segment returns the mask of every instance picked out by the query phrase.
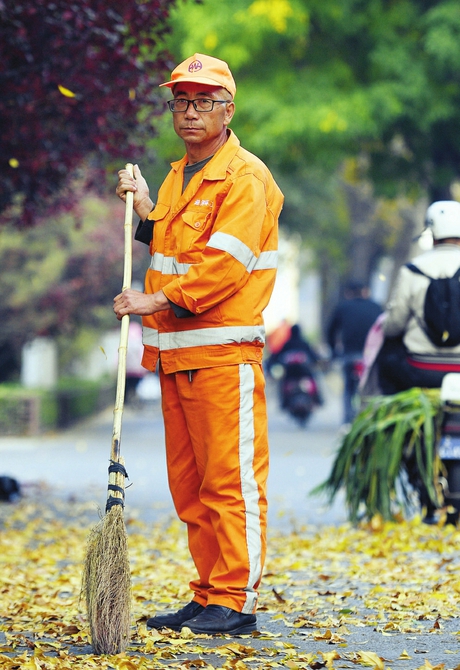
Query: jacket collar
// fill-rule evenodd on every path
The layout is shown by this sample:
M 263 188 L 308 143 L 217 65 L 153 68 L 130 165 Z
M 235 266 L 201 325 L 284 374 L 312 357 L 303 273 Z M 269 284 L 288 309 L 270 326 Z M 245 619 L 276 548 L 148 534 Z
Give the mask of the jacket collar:
M 203 170 L 203 178 L 209 180 L 221 180 L 225 179 L 227 170 L 229 164 L 236 154 L 240 146 L 240 142 L 234 132 L 228 128 L 228 139 L 205 166 Z M 171 163 L 171 167 L 176 173 L 182 170 L 187 163 L 187 154 L 181 160 Z

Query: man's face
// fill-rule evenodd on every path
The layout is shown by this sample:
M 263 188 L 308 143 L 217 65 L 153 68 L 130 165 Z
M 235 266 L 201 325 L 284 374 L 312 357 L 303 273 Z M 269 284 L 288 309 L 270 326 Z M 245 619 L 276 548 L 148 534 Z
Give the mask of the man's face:
M 195 110 L 193 104 L 189 104 L 187 111 L 173 113 L 173 121 L 175 132 L 187 144 L 211 143 L 223 134 L 231 120 L 234 112 L 234 103 L 230 101 L 225 104 L 217 103 L 211 112 L 199 112 Z M 222 100 L 230 97 L 229 93 L 221 88 L 202 84 L 185 82 L 176 85 L 174 89 L 174 99 L 180 98 L 190 100 L 194 100 L 198 98 L 204 98 L 214 100 Z

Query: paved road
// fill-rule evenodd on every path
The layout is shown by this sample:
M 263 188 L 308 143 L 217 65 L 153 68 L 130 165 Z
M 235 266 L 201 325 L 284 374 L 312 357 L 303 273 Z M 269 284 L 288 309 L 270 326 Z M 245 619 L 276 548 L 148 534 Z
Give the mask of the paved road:
M 340 500 L 331 509 L 324 508 L 323 500 L 307 495 L 311 489 L 326 478 L 329 472 L 340 429 L 340 383 L 336 373 L 331 373 L 324 381 L 326 402 L 312 417 L 306 428 L 300 428 L 278 409 L 275 389 L 269 385 L 268 394 L 271 465 L 269 481 L 269 520 L 271 524 L 318 523 L 341 523 L 347 518 Z M 109 408 L 104 412 L 65 431 L 33 437 L 0 437 L 0 474 L 7 474 L 16 478 L 27 488 L 39 484 L 49 488 L 50 492 L 79 499 L 94 499 L 99 507 L 104 507 L 107 487 L 107 470 L 112 434 L 113 410 Z M 127 511 L 130 507 L 138 509 L 146 522 L 173 510 L 167 485 L 164 452 L 164 434 L 159 402 L 151 402 L 140 408 L 124 407 L 121 450 L 124 455 L 131 485 L 126 494 Z

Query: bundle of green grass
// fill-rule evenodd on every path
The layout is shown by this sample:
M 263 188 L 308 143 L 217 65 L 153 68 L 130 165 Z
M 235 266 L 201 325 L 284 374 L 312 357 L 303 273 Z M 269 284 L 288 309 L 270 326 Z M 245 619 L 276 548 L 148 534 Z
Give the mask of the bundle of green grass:
M 410 482 L 412 470 L 416 469 L 419 482 L 434 505 L 440 505 L 437 483 L 441 465 L 436 454 L 436 444 L 441 422 L 441 402 L 439 389 L 414 388 L 389 396 L 376 396 L 368 401 L 364 408 L 356 417 L 349 431 L 342 437 L 329 478 L 314 490 L 314 494 L 322 493 L 327 495 L 330 504 L 340 489 L 344 489 L 346 503 L 350 520 L 355 522 L 362 518 L 372 519 L 377 514 L 388 520 L 414 509 L 414 489 Z

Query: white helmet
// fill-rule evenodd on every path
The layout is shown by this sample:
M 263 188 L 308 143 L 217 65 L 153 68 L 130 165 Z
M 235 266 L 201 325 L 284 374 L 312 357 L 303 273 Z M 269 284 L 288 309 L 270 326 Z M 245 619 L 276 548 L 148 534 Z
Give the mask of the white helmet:
M 460 203 L 456 201 L 447 200 L 445 201 L 437 201 L 431 204 L 427 209 L 425 221 L 427 228 L 431 229 L 434 239 L 437 240 L 448 238 L 460 238 Z

